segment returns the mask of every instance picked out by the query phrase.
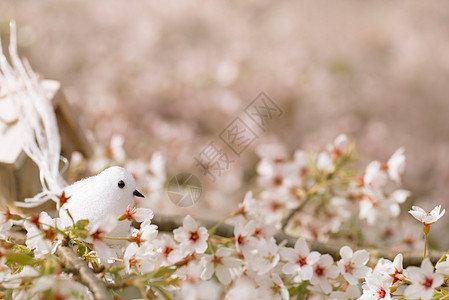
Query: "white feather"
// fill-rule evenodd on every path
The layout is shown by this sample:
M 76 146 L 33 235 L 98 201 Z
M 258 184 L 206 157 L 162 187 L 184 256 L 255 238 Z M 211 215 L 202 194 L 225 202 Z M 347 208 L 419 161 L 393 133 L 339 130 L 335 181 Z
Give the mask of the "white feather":
M 15 21 L 10 22 L 10 38 L 9 53 L 11 64 L 8 61 L 2 50 L 0 43 L 0 86 L 3 92 L 13 99 L 13 103 L 15 104 L 20 126 L 22 127 L 23 141 L 22 147 L 25 153 L 35 162 L 39 169 L 42 192 L 31 198 L 25 199 L 25 202 L 16 202 L 16 206 L 29 207 L 37 206 L 48 200 L 52 200 L 58 203 L 56 192 L 66 185 L 59 171 L 59 164 L 61 160 L 67 161 L 60 156 L 61 144 L 56 118 L 51 101 L 46 92 L 38 77 L 29 64 L 27 60 L 21 60 L 18 55 L 17 51 L 16 30 Z

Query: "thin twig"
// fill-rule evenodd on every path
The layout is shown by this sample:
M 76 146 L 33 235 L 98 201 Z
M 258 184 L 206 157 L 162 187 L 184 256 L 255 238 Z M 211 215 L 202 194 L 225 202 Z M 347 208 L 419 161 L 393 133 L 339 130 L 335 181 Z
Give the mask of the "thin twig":
M 108 300 L 113 298 L 107 289 L 105 282 L 96 277 L 92 269 L 89 268 L 85 261 L 78 257 L 69 247 L 64 245 L 59 245 L 56 251 L 57 256 L 59 257 L 65 266 L 73 270 L 76 270 L 77 274 L 80 278 L 81 282 L 87 286 L 93 294 L 96 300 Z
M 298 212 L 303 209 L 304 206 L 310 201 L 311 197 L 312 196 L 309 196 L 304 199 L 304 200 L 299 206 L 292 210 L 291 211 L 287 217 L 282 221 L 282 226 L 281 228 L 284 233 L 285 231 L 285 229 L 287 225 L 288 225 L 290 221 L 296 214 Z

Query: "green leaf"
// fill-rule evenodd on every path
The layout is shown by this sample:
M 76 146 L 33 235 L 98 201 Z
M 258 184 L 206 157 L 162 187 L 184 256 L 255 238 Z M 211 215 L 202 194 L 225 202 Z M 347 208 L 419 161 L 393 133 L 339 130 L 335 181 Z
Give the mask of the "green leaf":
M 89 220 L 85 219 L 84 219 L 77 221 L 75 225 L 75 228 L 79 229 L 84 230 L 87 225 L 89 224 Z
M 90 250 L 89 249 L 84 243 L 79 243 L 78 246 L 77 254 L 80 256 L 83 256 L 88 254 Z
M 24 245 L 17 244 L 13 246 L 12 250 L 15 251 L 12 253 L 18 253 L 32 255 L 33 251 L 28 248 Z
M 13 300 L 12 296 L 13 290 L 7 290 L 6 293 L 5 298 L 3 299 L 8 300 Z
M 296 285 L 296 284 L 288 289 L 289 294 L 292 299 L 294 298 L 298 300 L 301 300 L 306 299 L 307 293 L 308 295 L 307 287 L 309 283 L 309 281 L 303 281 L 298 285 Z
M 166 267 L 162 267 L 155 271 L 155 272 L 152 277 L 155 278 L 159 277 L 166 276 L 173 274 L 176 270 L 175 268 Z
M 6 264 L 12 264 L 16 263 L 20 265 L 29 265 L 33 266 L 39 264 L 40 262 L 39 260 L 35 259 L 32 257 L 22 253 L 14 252 L 6 255 Z
M 298 300 L 301 299 L 301 300 L 305 299 L 306 296 L 308 292 L 307 289 L 307 287 L 309 283 L 309 281 L 303 281 L 298 288 L 297 294 L 297 298 Z

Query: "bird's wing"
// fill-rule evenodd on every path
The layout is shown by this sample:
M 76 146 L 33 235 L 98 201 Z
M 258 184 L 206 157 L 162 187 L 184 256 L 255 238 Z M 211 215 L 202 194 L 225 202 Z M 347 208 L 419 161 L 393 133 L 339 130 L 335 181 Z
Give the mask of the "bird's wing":
M 91 182 L 94 177 L 89 177 L 78 181 L 69 186 L 65 188 L 65 191 L 67 195 L 72 196 L 76 194 L 76 191 L 79 191 L 85 189 L 90 182 Z
M 62 207 L 65 209 L 69 209 L 71 213 L 75 220 L 78 220 L 84 218 L 90 218 L 95 214 L 92 212 L 91 201 L 92 199 L 96 199 L 98 196 L 95 194 L 97 190 L 93 183 L 93 177 L 89 177 L 76 182 L 71 185 L 65 189 L 66 194 L 70 197 L 67 203 Z

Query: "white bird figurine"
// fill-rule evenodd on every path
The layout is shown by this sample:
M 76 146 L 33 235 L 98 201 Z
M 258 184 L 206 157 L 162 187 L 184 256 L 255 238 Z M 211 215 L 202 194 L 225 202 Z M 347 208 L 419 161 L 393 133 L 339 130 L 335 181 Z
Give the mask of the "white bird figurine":
M 125 213 L 128 205 L 133 206 L 134 202 L 134 196 L 140 197 L 144 197 L 140 192 L 136 190 L 136 183 L 134 178 L 130 172 L 121 167 L 113 166 L 103 171 L 95 176 L 89 177 L 76 182 L 64 189 L 65 195 L 70 198 L 61 208 L 60 213 L 60 217 L 65 224 L 72 224 L 72 221 L 66 211 L 68 209 L 75 222 L 82 219 L 89 219 L 88 229 L 94 226 L 111 215 L 116 218 Z M 116 237 L 127 237 L 129 233 L 131 221 L 125 220 L 118 223 L 116 227 L 109 232 L 107 236 Z

